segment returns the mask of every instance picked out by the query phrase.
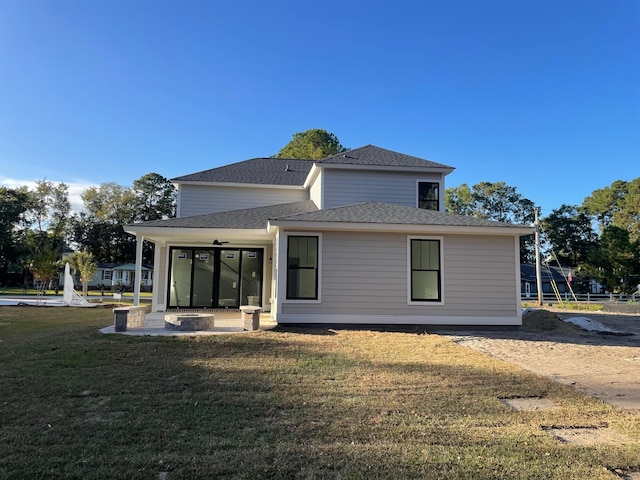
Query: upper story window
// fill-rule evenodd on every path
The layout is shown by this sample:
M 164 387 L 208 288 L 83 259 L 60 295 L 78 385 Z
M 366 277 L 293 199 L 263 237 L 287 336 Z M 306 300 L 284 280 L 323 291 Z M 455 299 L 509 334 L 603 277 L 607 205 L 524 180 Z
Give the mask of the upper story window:
M 318 300 L 318 236 L 288 236 L 287 251 L 287 299 L 304 300 Z
M 418 184 L 418 208 L 430 210 L 439 211 L 439 205 L 440 201 L 439 192 L 439 183 L 435 182 L 419 181 Z

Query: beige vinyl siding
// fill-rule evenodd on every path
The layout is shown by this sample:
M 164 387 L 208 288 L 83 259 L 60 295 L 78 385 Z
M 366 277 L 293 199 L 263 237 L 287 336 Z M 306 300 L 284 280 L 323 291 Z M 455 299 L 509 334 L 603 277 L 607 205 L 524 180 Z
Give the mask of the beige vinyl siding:
M 310 187 L 310 199 L 314 202 L 316 206 L 320 209 L 322 208 L 322 191 L 323 173 L 321 170 Z
M 516 291 L 519 287 L 516 277 L 515 241 L 513 237 L 444 235 L 441 246 L 444 250 L 443 271 L 443 304 L 416 303 L 408 304 L 407 293 L 407 263 L 408 247 L 406 234 L 380 233 L 324 232 L 322 246 L 321 302 L 313 304 L 283 302 L 281 313 L 286 322 L 295 322 L 297 314 L 302 322 L 305 315 L 311 315 L 317 321 L 317 314 L 326 315 L 326 322 L 332 322 L 331 316 L 363 316 L 369 319 L 368 323 L 378 323 L 375 317 L 392 317 L 402 324 L 402 317 L 411 318 L 407 323 L 416 323 L 415 316 L 421 317 L 420 323 L 430 323 L 430 317 L 466 319 L 466 323 L 474 323 L 473 318 L 500 317 L 517 317 L 519 310 Z
M 193 185 L 181 184 L 180 189 L 180 209 L 179 216 L 183 217 L 265 206 L 291 203 L 309 199 L 307 190 L 288 188 L 266 188 L 254 185 L 250 188 L 244 187 L 211 186 L 201 185 Z
M 403 205 L 413 207 L 417 207 L 417 179 L 428 181 L 443 182 L 440 174 L 420 174 L 413 172 L 377 171 L 358 170 L 324 169 L 324 209 L 370 201 L 375 201 Z M 445 188 L 441 188 L 442 193 Z

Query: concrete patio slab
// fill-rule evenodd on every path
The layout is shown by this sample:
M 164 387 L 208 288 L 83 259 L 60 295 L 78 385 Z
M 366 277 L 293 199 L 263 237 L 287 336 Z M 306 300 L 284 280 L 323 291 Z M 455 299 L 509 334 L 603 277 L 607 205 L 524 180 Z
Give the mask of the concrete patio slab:
M 111 334 L 116 334 L 134 336 L 204 336 L 225 334 L 250 333 L 250 331 L 244 330 L 242 317 L 240 312 L 218 312 L 213 312 L 215 317 L 215 327 L 211 330 L 184 331 L 168 330 L 164 328 L 165 316 L 172 312 L 156 312 L 147 314 L 145 318 L 144 327 L 138 328 L 129 328 L 124 332 L 115 332 L 114 326 L 112 325 L 100 329 L 100 333 Z M 268 313 L 260 314 L 260 329 L 262 330 L 274 328 L 277 324 L 273 321 Z

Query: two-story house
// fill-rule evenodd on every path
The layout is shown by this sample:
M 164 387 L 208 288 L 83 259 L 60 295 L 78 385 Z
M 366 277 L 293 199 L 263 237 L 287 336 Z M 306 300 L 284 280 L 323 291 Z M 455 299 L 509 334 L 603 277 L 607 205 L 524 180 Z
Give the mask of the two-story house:
M 125 230 L 137 236 L 138 252 L 136 266 L 140 266 L 142 240 L 155 243 L 153 310 L 237 308 L 242 305 L 259 305 L 279 323 L 418 324 L 521 325 L 519 236 L 531 234 L 532 228 L 444 213 L 445 176 L 453 171 L 452 167 L 369 145 L 317 161 L 257 158 L 175 178 L 178 191 L 178 218 L 128 225 Z

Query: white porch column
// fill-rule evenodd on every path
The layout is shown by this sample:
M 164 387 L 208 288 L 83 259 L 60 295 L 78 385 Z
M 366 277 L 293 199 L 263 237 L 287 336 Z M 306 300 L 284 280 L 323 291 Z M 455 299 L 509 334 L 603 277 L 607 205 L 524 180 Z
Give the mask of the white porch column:
M 142 254 L 144 237 L 141 235 L 136 235 L 136 256 L 135 263 L 134 286 L 134 296 L 133 305 L 135 306 L 139 306 L 141 284 L 142 276 L 141 277 L 142 267 Z

